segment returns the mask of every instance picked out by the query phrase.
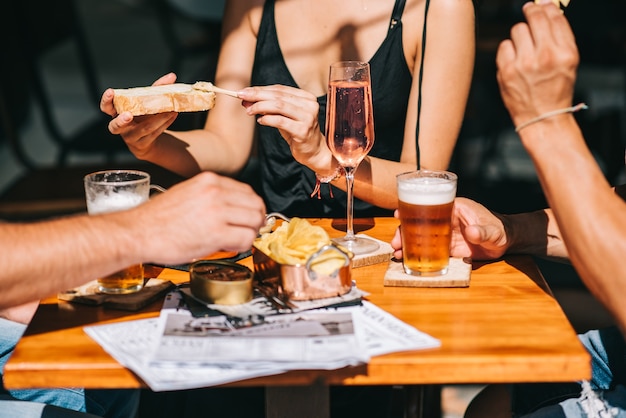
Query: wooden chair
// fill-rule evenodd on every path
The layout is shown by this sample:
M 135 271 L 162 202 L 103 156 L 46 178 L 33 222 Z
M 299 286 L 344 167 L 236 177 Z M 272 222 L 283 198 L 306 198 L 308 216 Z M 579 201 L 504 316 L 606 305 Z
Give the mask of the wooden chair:
M 74 0 L 61 0 L 50 2 L 43 0 L 26 0 L 18 2 L 10 2 L 2 9 L 14 33 L 12 38 L 17 39 L 17 47 L 13 51 L 13 56 L 7 58 L 23 67 L 26 72 L 25 77 L 27 84 L 23 86 L 24 94 L 29 94 L 41 113 L 47 132 L 58 149 L 56 165 L 63 166 L 68 164 L 68 157 L 72 154 L 84 156 L 104 156 L 108 162 L 113 161 L 116 155 L 129 153 L 124 143 L 114 138 L 107 130 L 108 117 L 99 111 L 99 102 L 103 89 L 99 87 L 97 73 Z M 91 108 L 84 115 L 85 119 L 77 122 L 77 128 L 69 134 L 67 127 L 63 126 L 56 112 L 59 103 L 56 98 L 46 70 L 45 60 L 52 52 L 61 47 L 71 47 L 74 53 L 72 57 L 72 73 L 67 75 L 76 76 L 70 81 L 84 87 L 83 91 Z M 23 165 L 31 169 L 37 166 L 26 152 L 22 143 L 15 143 L 18 158 Z
M 178 74 L 182 72 L 184 61 L 188 58 L 199 57 L 206 58 L 209 74 L 203 75 L 205 80 L 212 81 L 207 78 L 212 78 L 216 59 L 220 49 L 222 24 L 220 11 L 224 6 L 224 0 L 207 0 L 201 5 L 207 9 L 202 13 L 195 9 L 197 2 L 170 0 L 152 0 L 163 38 L 170 51 L 170 57 L 167 69 Z M 191 74 L 187 80 L 184 75 L 182 81 L 189 82 L 198 81 L 193 77 L 197 74 Z M 214 8 L 217 12 L 211 12 Z
M 0 23 L 3 39 L 18 39 L 3 49 L 3 61 L 5 65 L 0 66 L 0 136 L 22 167 L 22 172 L 0 195 L 0 219 L 18 221 L 39 219 L 85 211 L 84 192 L 82 181 L 85 174 L 101 169 L 134 168 L 150 172 L 155 183 L 168 187 L 182 179 L 178 176 L 155 165 L 134 160 L 130 163 L 116 162 L 113 157 L 120 154 L 130 155 L 124 142 L 108 132 L 108 117 L 100 112 L 98 108 L 100 93 L 86 43 L 79 26 L 79 20 L 71 0 L 48 2 L 40 0 L 31 0 L 22 2 L 10 2 L 4 5 Z M 44 71 L 40 64 L 40 60 L 50 48 L 68 41 L 76 42 L 79 59 L 78 72 L 86 82 L 95 111 L 84 113 L 97 116 L 90 119 L 86 117 L 85 127 L 70 135 L 63 133 L 55 114 L 56 101 L 46 88 Z M 26 122 L 32 121 L 35 107 L 39 107 L 44 120 L 46 139 L 52 138 L 58 149 L 58 155 L 53 164 L 44 166 L 29 155 L 25 145 L 23 130 Z M 85 156 L 97 157 L 96 162 L 69 164 L 66 157 L 74 153 Z M 75 68 L 71 67 L 73 75 Z
M 90 172 L 106 169 L 122 168 L 143 170 L 151 174 L 152 182 L 167 188 L 182 180 L 180 176 L 153 164 L 138 161 L 131 163 L 105 163 L 70 165 L 46 167 L 30 167 L 0 194 L 0 220 L 19 221 L 29 221 L 77 213 L 86 212 L 86 207 L 83 183 L 83 177 Z M 0 83 L 0 125 L 3 129 L 4 137 L 16 156 L 22 151 L 20 144 L 22 143 L 20 122 L 9 110 L 8 94 Z
M 27 167 L 24 173 L 20 176 L 0 194 L 0 219 L 12 221 L 29 221 L 76 213 L 85 212 L 86 208 L 83 183 L 83 177 L 88 173 L 104 169 L 125 168 L 142 170 L 151 173 L 151 181 L 164 187 L 170 187 L 183 179 L 179 176 L 153 164 L 137 161 L 132 163 L 104 163 L 56 166 L 48 167 Z M 10 112 L 10 95 L 0 82 L 0 124 L 4 138 L 18 160 L 25 160 L 25 156 L 18 155 L 22 152 L 21 121 L 14 113 Z

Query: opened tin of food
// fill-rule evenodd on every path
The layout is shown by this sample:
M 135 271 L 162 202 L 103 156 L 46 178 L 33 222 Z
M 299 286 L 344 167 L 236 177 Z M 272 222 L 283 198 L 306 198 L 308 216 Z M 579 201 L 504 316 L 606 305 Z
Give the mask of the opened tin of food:
M 201 260 L 191 264 L 189 272 L 190 276 L 190 288 L 192 295 L 196 298 L 209 304 L 228 305 L 233 305 L 246 303 L 252 299 L 253 292 L 252 288 L 253 272 L 247 267 L 234 262 L 215 260 Z

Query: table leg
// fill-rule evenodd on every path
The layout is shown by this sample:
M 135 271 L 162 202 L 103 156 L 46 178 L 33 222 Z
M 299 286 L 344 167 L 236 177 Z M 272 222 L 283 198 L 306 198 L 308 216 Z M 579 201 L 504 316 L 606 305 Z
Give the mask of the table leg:
M 265 397 L 266 401 L 266 418 L 296 417 L 301 418 L 325 418 L 330 417 L 330 405 L 329 386 L 322 382 L 316 382 L 308 386 L 289 386 L 265 387 L 266 393 Z
M 405 418 L 442 418 L 441 403 L 441 385 L 404 385 L 405 395 Z

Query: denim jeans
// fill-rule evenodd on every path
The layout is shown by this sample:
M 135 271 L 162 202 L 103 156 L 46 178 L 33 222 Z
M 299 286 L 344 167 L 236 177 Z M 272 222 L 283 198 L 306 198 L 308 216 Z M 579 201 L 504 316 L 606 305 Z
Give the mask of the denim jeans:
M 580 382 L 544 384 L 526 384 L 514 385 L 512 389 L 513 410 L 515 417 L 534 418 L 548 417 L 583 418 L 591 417 L 606 418 L 612 417 L 626 418 L 626 344 L 620 331 L 615 327 L 590 331 L 579 336 L 582 343 L 591 355 L 592 365 L 592 378 L 589 384 L 588 397 L 580 395 L 583 387 Z
M 138 410 L 139 396 L 139 390 L 86 390 L 82 388 L 52 388 L 48 389 L 18 390 L 8 390 L 9 394 L 20 400 L 36 402 L 53 405 L 81 412 L 86 412 L 105 417 L 118 418 L 131 418 L 135 416 Z M 0 318 L 0 369 L 3 369 L 14 348 L 27 326 Z M 4 409 L 0 405 L 0 410 Z
M 5 400 L 0 400 L 0 418 L 8 418 L 19 417 L 23 418 L 30 417 L 41 417 L 45 404 L 34 402 L 13 401 Z

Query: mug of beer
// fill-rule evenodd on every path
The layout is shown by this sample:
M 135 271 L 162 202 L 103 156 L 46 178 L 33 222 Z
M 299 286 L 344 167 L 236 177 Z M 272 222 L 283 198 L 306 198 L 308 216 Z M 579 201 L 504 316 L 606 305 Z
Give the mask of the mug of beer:
M 399 204 L 399 217 L 401 225 L 403 260 L 403 265 L 405 273 L 416 276 L 437 276 L 446 274 L 448 269 L 450 254 L 451 232 L 451 219 L 457 184 L 457 175 L 447 171 L 418 170 L 413 172 L 404 173 L 397 176 L 397 185 Z
M 88 214 L 94 215 L 128 209 L 139 205 L 149 200 L 150 190 L 150 174 L 141 171 L 129 170 L 109 170 L 91 173 L 85 176 L 84 181 Z M 137 264 L 107 276 L 98 278 L 98 290 L 103 293 L 112 294 L 123 294 L 136 292 L 142 289 L 144 284 L 144 272 L 142 264 Z

